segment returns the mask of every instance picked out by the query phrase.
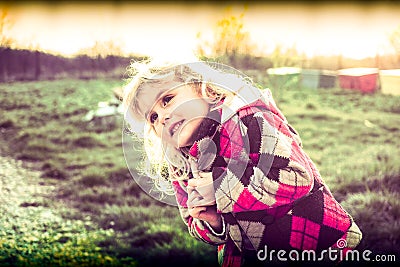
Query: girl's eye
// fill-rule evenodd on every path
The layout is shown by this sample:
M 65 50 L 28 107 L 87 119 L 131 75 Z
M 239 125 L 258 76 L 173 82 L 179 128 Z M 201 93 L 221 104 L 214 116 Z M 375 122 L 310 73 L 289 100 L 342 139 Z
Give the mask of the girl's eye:
M 166 95 L 168 96 L 164 96 L 162 100 L 162 102 L 163 106 L 164 106 L 170 102 L 173 98 L 173 95 Z
M 157 113 L 152 113 L 150 116 L 149 121 L 150 119 L 151 124 L 154 124 L 158 117 Z

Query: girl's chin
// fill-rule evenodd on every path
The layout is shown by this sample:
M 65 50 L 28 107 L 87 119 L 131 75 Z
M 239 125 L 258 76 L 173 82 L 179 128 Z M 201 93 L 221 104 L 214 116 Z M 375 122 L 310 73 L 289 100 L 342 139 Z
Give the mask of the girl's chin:
M 194 144 L 194 143 L 197 139 L 196 138 L 198 137 L 197 134 L 199 126 L 197 124 L 196 126 L 198 127 L 191 127 L 192 130 L 187 129 L 190 128 L 190 127 L 186 127 L 189 125 L 186 125 L 178 134 L 175 138 L 174 136 L 175 141 L 175 145 L 176 143 L 179 149 L 180 148 L 190 146 Z M 187 131 L 188 130 L 189 130 L 189 132 Z
M 194 141 L 193 141 L 189 139 L 188 140 L 184 139 L 182 140 L 178 140 L 180 141 L 176 142 L 178 148 L 181 148 L 193 145 Z

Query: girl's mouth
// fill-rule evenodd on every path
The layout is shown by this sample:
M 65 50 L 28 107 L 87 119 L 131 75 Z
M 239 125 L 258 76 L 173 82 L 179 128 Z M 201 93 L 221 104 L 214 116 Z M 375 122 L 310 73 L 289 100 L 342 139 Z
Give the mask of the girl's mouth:
M 182 120 L 180 121 L 175 123 L 171 125 L 170 130 L 169 128 L 170 134 L 172 137 L 179 128 L 180 128 L 183 123 L 184 120 Z

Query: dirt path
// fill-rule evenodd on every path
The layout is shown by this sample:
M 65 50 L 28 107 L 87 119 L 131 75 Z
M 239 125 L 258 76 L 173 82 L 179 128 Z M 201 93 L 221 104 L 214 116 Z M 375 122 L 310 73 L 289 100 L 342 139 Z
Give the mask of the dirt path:
M 12 214 L 16 212 L 19 207 L 39 207 L 43 202 L 43 197 L 49 196 L 54 189 L 54 186 L 45 185 L 41 180 L 40 176 L 41 172 L 30 170 L 22 166 L 22 162 L 9 157 L 0 156 L 0 210 L 4 212 L 3 214 Z
M 83 220 L 64 218 L 62 210 L 71 209 L 64 203 L 55 200 L 54 193 L 57 185 L 50 185 L 40 177 L 41 173 L 24 167 L 25 163 L 6 156 L 0 156 L 0 265 L 13 266 L 102 266 L 106 263 L 117 262 L 117 259 L 107 255 L 96 245 L 97 241 L 106 239 L 114 235 L 113 229 L 102 230 L 92 222 L 90 217 L 85 217 Z
M 22 166 L 22 162 L 6 156 L 0 156 L 0 239 L 3 243 L 10 244 L 15 244 L 15 240 L 23 240 L 20 242 L 30 242 L 30 237 L 33 231 L 43 228 L 37 225 L 55 224 L 53 222 L 62 221 L 61 217 L 51 204 L 51 197 L 54 191 L 54 186 L 46 185 L 41 181 L 40 172 L 36 171 L 30 170 Z

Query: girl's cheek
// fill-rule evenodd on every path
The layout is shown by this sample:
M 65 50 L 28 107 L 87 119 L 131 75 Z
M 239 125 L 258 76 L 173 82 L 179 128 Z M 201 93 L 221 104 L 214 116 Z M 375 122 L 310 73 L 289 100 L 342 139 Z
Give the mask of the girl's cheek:
M 168 131 L 161 129 L 159 134 L 158 135 L 159 137 L 164 139 L 165 141 L 169 141 L 170 139 L 170 135 L 169 137 Z

